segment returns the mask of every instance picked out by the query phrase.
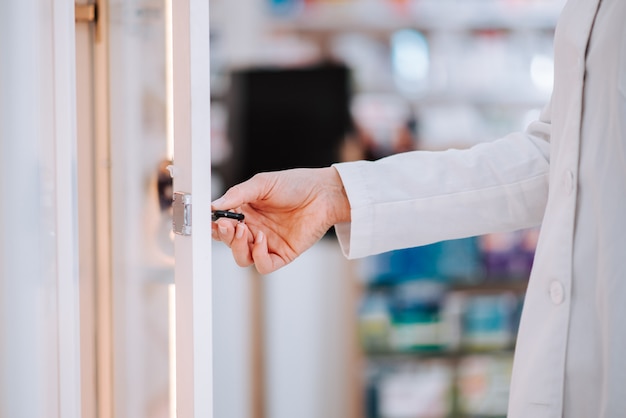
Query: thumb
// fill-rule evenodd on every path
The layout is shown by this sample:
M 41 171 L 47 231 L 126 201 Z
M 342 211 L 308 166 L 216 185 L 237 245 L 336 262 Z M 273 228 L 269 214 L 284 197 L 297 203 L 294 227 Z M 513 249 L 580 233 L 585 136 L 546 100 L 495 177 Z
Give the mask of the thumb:
M 212 209 L 217 210 L 226 210 L 239 207 L 247 203 L 253 202 L 259 199 L 263 189 L 262 184 L 258 184 L 258 178 L 254 177 L 244 182 L 231 187 L 219 198 L 212 202 Z

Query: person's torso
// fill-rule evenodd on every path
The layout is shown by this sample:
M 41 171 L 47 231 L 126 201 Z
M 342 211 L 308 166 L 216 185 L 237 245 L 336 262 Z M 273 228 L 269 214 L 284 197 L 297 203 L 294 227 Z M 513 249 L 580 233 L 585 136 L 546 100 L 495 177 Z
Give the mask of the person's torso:
M 608 418 L 617 406 L 626 411 L 626 397 L 616 395 L 626 386 L 626 362 L 618 357 L 616 349 L 626 352 L 626 326 L 619 326 L 619 317 L 626 319 L 626 312 L 619 300 L 626 297 L 626 269 L 620 259 L 626 257 L 626 163 L 626 2 L 619 0 L 597 0 L 572 0 L 565 6 L 555 37 L 555 84 L 552 99 L 552 123 L 549 197 L 532 277 L 529 286 L 516 356 L 509 417 L 527 417 Z

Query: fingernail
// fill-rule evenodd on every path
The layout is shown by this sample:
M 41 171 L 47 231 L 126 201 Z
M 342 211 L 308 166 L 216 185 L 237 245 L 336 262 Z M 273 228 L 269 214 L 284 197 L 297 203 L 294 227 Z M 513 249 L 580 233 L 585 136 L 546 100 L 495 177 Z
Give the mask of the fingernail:
M 225 235 L 227 232 L 227 228 L 223 226 L 219 225 L 221 226 L 218 227 L 220 234 Z
M 244 233 L 244 227 L 242 224 L 238 224 L 236 227 L 236 238 L 240 239 L 241 238 L 243 237 Z
M 216 200 L 212 202 L 212 205 L 216 207 L 221 207 L 223 204 L 225 200 L 223 197 L 221 197 Z
M 258 231 L 260 232 L 257 235 L 257 237 L 256 242 L 259 243 L 263 242 L 264 236 L 263 232 L 262 231 Z

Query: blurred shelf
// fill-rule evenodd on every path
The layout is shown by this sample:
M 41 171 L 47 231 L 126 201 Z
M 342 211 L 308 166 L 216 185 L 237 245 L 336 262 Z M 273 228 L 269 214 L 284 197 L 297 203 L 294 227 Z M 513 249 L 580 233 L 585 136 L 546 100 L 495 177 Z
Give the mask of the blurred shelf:
M 473 283 L 462 284 L 458 283 L 451 286 L 449 291 L 453 291 L 474 294 L 497 293 L 514 292 L 512 293 L 521 294 L 525 293 L 528 285 L 528 281 L 520 279 L 511 280 L 509 277 L 505 280 L 489 280 L 484 282 L 472 284 Z
M 526 108 L 529 107 L 533 108 L 542 107 L 549 101 L 550 94 L 533 91 L 525 91 L 521 94 L 502 94 L 503 89 L 497 91 L 465 92 L 457 90 L 454 92 L 432 91 L 426 92 L 419 92 L 408 94 L 401 94 L 397 89 L 389 88 L 361 88 L 357 87 L 354 91 L 355 96 L 363 95 L 384 96 L 399 96 L 416 106 L 440 106 L 464 104 L 468 104 L 474 106 L 522 107 Z M 228 92 L 212 92 L 211 100 L 216 103 L 225 103 L 228 99 Z
M 364 95 L 399 96 L 415 107 L 450 106 L 467 105 L 480 108 L 489 108 L 493 107 L 504 108 L 540 109 L 548 103 L 549 99 L 549 95 L 544 95 L 539 93 L 535 94 L 528 93 L 524 95 L 503 95 L 497 92 L 491 94 L 483 92 L 479 94 L 458 92 L 456 93 L 444 93 L 434 92 L 419 94 L 403 95 L 396 90 L 388 89 L 355 89 L 354 96 Z M 224 92 L 216 92 L 212 94 L 211 99 L 214 103 L 226 103 L 228 99 L 228 94 Z
M 498 92 L 493 94 L 483 93 L 478 94 L 474 93 L 463 93 L 447 94 L 441 93 L 429 94 L 422 97 L 418 97 L 414 99 L 417 104 L 430 105 L 443 105 L 465 103 L 481 106 L 498 106 L 521 107 L 532 107 L 543 106 L 549 101 L 549 95 L 537 94 L 532 94 L 517 95 L 511 94 L 506 96 Z
M 468 280 L 464 282 L 455 282 L 447 283 L 447 292 L 458 292 L 480 294 L 488 293 L 493 294 L 509 292 L 520 294 L 525 293 L 528 285 L 528 281 L 527 277 L 490 277 L 486 279 L 484 278 Z M 387 290 L 393 288 L 403 282 L 383 279 L 379 281 L 369 282 L 365 285 L 368 290 Z
M 387 32 L 405 28 L 413 28 L 425 31 L 467 31 L 500 29 L 505 30 L 553 30 L 563 5 L 563 1 L 543 1 L 507 2 L 500 0 L 466 0 L 461 2 L 441 0 L 424 0 L 398 4 L 388 1 L 354 1 L 309 3 L 294 15 L 281 17 L 273 16 L 271 22 L 275 27 L 300 32 L 346 32 L 350 31 Z
M 364 351 L 364 355 L 369 359 L 374 360 L 401 360 L 426 359 L 437 358 L 458 359 L 463 357 L 479 355 L 498 356 L 511 356 L 515 352 L 513 347 L 505 348 L 466 349 L 447 349 L 443 348 L 437 349 L 420 349 L 400 351 L 388 350 L 370 350 Z
M 505 107 L 542 108 L 549 100 L 549 94 L 545 94 L 538 92 L 527 91 L 522 94 L 510 94 L 506 95 L 502 94 L 504 88 L 500 91 L 488 92 L 482 91 L 478 93 L 457 91 L 453 93 L 439 92 L 429 92 L 406 94 L 402 94 L 397 90 L 392 90 L 391 88 L 387 90 L 383 89 L 357 89 L 354 94 L 373 95 L 389 95 L 400 96 L 416 106 L 440 106 L 464 104 L 488 107 L 492 106 Z

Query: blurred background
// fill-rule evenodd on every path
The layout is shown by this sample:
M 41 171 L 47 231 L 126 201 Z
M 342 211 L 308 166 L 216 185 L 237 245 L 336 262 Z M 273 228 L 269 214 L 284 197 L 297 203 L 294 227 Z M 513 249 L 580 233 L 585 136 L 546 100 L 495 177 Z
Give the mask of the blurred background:
M 552 37 L 563 0 L 210 0 L 211 28 L 211 99 L 212 193 L 216 198 L 229 186 L 262 170 L 323 166 L 339 161 L 377 158 L 406 150 L 464 148 L 525 128 L 549 98 L 552 85 Z M 262 277 L 233 263 L 228 248 L 217 242 L 213 246 L 214 316 L 214 342 L 215 416 L 222 418 L 374 418 L 505 417 L 517 326 L 535 247 L 537 231 L 529 230 L 440 243 L 351 261 L 344 260 L 332 231 L 306 254 L 281 271 Z M 166 168 L 172 158 L 168 120 L 167 2 L 163 0 L 109 0 L 108 9 L 109 132 L 111 156 L 111 263 L 113 417 L 156 418 L 171 417 L 171 322 L 174 260 L 171 232 L 171 180 Z M 102 297 L 86 282 L 81 295 L 84 313 Z M 83 204 L 83 216 L 97 216 L 94 208 Z M 82 335 L 96 333 L 86 320 Z M 97 359 L 85 356 L 83 368 Z M 87 375 L 85 389 L 94 383 Z M 94 180 L 81 176 L 79 184 Z

